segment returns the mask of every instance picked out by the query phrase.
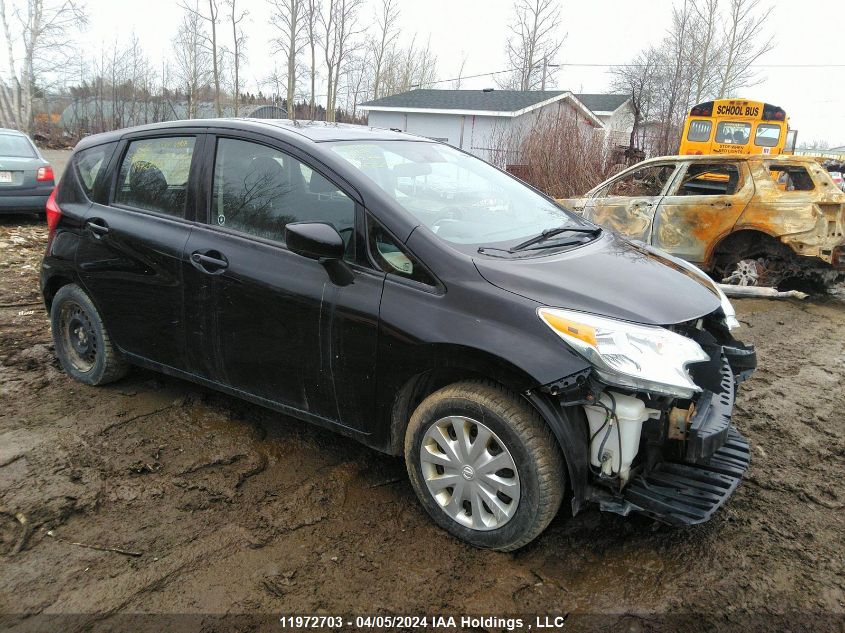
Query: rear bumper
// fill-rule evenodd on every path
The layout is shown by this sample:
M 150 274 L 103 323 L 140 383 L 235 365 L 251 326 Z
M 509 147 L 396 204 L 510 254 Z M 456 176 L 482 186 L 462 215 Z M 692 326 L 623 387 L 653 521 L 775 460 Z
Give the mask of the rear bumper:
M 24 195 L 6 195 L 0 196 L 0 214 L 5 213 L 36 212 L 45 212 L 46 204 L 51 191 L 47 191 Z

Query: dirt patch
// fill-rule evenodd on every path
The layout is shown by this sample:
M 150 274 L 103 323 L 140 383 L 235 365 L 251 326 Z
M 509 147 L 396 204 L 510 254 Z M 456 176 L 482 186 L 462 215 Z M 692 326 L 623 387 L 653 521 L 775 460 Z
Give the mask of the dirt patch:
M 735 420 L 753 444 L 753 462 L 747 478 L 728 505 L 707 525 L 673 530 L 640 517 L 622 518 L 591 509 L 572 519 L 565 509 L 536 543 L 514 554 L 484 552 L 467 547 L 433 526 L 416 502 L 400 460 L 383 456 L 344 438 L 194 385 L 140 370 L 107 388 L 88 388 L 67 378 L 54 362 L 47 319 L 38 297 L 37 269 L 46 235 L 42 223 L 7 221 L 0 225 L 0 574 L 0 627 L 33 631 L 60 614 L 78 614 L 62 623 L 63 630 L 117 627 L 126 613 L 266 614 L 299 613 L 436 613 L 459 614 L 552 613 L 603 614 L 599 619 L 571 620 L 573 630 L 672 630 L 682 625 L 688 630 L 779 629 L 772 618 L 782 614 L 793 630 L 840 630 L 845 616 L 845 493 L 840 482 L 845 464 L 845 310 L 839 298 L 798 301 L 737 300 L 744 338 L 758 346 L 761 367 L 740 392 Z M 31 530 L 20 553 L 12 554 L 23 529 L 15 514 L 23 513 Z M 136 556 L 81 547 L 74 542 L 141 553 Z

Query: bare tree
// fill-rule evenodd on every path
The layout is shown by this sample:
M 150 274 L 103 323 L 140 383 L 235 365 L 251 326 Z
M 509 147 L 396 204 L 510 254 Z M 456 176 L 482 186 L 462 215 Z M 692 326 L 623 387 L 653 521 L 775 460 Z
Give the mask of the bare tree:
M 305 0 L 268 0 L 272 8 L 271 21 L 278 31 L 278 36 L 272 40 L 275 50 L 283 55 L 286 63 L 286 93 L 287 115 L 291 120 L 296 117 L 294 101 L 296 92 L 297 64 L 297 56 L 305 45 L 308 25 L 307 21 Z
M 353 122 L 357 122 L 357 104 L 365 100 L 375 81 L 376 76 L 372 56 L 374 51 L 369 47 L 362 47 L 358 53 L 350 57 L 344 77 L 346 92 L 346 100 L 345 109 Z
M 765 26 L 773 8 L 760 5 L 762 0 L 730 0 L 729 12 L 726 20 L 723 46 L 725 58 L 721 73 L 721 81 L 717 96 L 724 97 L 737 88 L 754 85 L 760 81 L 758 73 L 752 66 L 761 56 L 773 49 L 774 45 L 773 36 L 761 40 L 761 34 L 765 32 Z
M 513 89 L 528 90 L 545 89 L 546 82 L 550 82 L 556 67 L 550 65 L 562 46 L 563 37 L 559 32 L 561 27 L 560 0 L 516 0 L 514 7 L 514 22 L 510 27 L 511 34 L 507 41 L 506 52 L 512 72 L 500 82 L 501 87 Z
M 72 31 L 88 23 L 84 5 L 76 0 L 26 0 L 24 10 L 8 4 L 6 0 L 0 0 L 0 19 L 5 37 L 9 80 L 0 79 L 0 117 L 3 125 L 18 128 L 28 133 L 32 132 L 34 122 L 33 113 L 33 99 L 37 85 L 43 74 L 56 60 L 56 55 L 67 49 L 67 41 Z M 22 49 L 22 60 L 19 68 L 15 49 L 19 45 Z
M 376 25 L 377 29 L 375 37 L 371 40 L 372 60 L 374 64 L 373 99 L 378 99 L 380 95 L 381 74 L 384 62 L 399 33 L 398 25 L 399 15 L 399 10 L 395 0 L 382 0 L 379 14 L 376 19 Z
M 468 58 L 467 54 L 463 53 L 461 64 L 458 71 L 458 75 L 456 79 L 451 82 L 451 89 L 456 90 L 460 90 L 462 85 L 464 69 Z
M 202 19 L 198 11 L 186 11 L 174 42 L 174 61 L 176 68 L 176 75 L 186 95 L 188 109 L 187 114 L 188 118 L 196 118 L 200 93 L 208 83 L 212 65 L 209 52 L 204 43 L 204 37 L 202 33 Z
M 651 154 L 663 154 L 675 152 L 684 120 L 692 105 L 729 94 L 741 88 L 752 85 L 759 79 L 753 63 L 773 46 L 771 38 L 766 37 L 764 26 L 770 12 L 761 10 L 761 0 L 677 0 L 672 9 L 672 22 L 663 40 L 648 47 L 631 63 L 612 69 L 616 87 L 632 95 L 632 106 L 640 129 L 637 145 Z M 649 121 L 649 126 L 639 126 L 644 121 Z
M 712 85 L 716 76 L 720 55 L 720 49 L 717 32 L 719 16 L 719 0 L 693 0 L 692 9 L 694 13 L 692 33 L 692 40 L 688 48 L 689 53 L 692 57 L 690 61 L 695 68 L 695 89 L 693 101 L 700 102 L 705 94 L 712 92 Z
M 614 76 L 612 83 L 613 89 L 630 95 L 633 121 L 629 141 L 629 148 L 633 149 L 641 146 L 638 136 L 642 122 L 646 119 L 650 113 L 652 105 L 652 97 L 656 75 L 657 55 L 655 49 L 646 49 L 636 58 L 632 64 L 618 67 L 611 70 Z
M 237 6 L 237 0 L 226 0 L 225 3 L 229 10 L 228 15 L 229 24 L 232 31 L 232 86 L 234 117 L 239 116 L 240 94 L 242 88 L 240 76 L 240 70 L 242 65 L 246 59 L 246 45 L 247 37 L 240 25 L 243 20 L 248 16 L 248 10 L 238 11 Z
M 189 5 L 187 0 L 183 0 L 178 4 L 183 10 L 196 16 L 200 19 L 197 23 L 203 45 L 208 51 L 211 57 L 212 75 L 212 80 L 214 87 L 214 102 L 216 116 L 221 117 L 223 113 L 221 98 L 221 62 L 217 36 L 217 30 L 219 11 L 218 0 L 207 0 L 208 13 L 203 12 L 200 8 L 199 0 L 194 0 L 193 6 Z M 210 36 L 200 25 L 204 22 L 210 27 Z
M 425 47 L 417 47 L 415 34 L 406 48 L 395 47 L 391 50 L 383 67 L 381 95 L 387 96 L 417 88 L 423 88 L 431 86 L 437 77 L 437 56 L 433 53 L 429 40 Z
M 321 24 L 324 38 L 323 45 L 327 76 L 327 94 L 326 121 L 336 121 L 337 91 L 341 72 L 344 67 L 353 48 L 354 39 L 361 32 L 357 22 L 357 14 L 364 0 L 328 0 L 328 4 L 321 16 Z
M 319 36 L 317 29 L 322 9 L 321 0 L 305 0 L 306 4 L 306 20 L 308 39 L 308 44 L 310 51 L 310 65 L 309 69 L 310 81 L 310 90 L 309 119 L 314 120 L 316 116 L 316 75 L 317 71 L 316 52 L 319 41 Z

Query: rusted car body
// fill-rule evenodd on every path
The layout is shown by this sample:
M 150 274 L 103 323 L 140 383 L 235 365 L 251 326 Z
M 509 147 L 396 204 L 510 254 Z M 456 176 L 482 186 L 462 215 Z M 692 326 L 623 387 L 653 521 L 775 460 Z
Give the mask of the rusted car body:
M 680 156 L 649 159 L 631 167 L 600 184 L 581 198 L 558 201 L 592 221 L 628 237 L 650 244 L 691 262 L 718 278 L 746 285 L 775 284 L 786 277 L 820 275 L 829 279 L 845 269 L 845 194 L 835 185 L 827 171 L 812 158 L 796 156 L 734 156 Z

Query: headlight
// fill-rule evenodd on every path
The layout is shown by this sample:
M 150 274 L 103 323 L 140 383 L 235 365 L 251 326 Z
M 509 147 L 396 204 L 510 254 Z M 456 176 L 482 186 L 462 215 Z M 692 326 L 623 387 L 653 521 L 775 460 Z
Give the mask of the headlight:
M 695 341 L 658 326 L 645 326 L 579 312 L 550 308 L 541 308 L 537 311 L 541 319 L 557 334 L 590 362 L 600 377 L 609 384 L 684 398 L 689 398 L 701 390 L 691 379 L 686 368 L 687 364 L 709 360 L 709 357 Z

